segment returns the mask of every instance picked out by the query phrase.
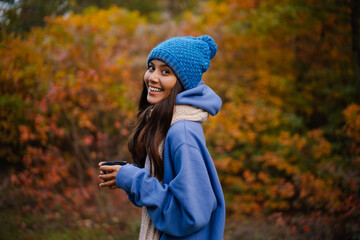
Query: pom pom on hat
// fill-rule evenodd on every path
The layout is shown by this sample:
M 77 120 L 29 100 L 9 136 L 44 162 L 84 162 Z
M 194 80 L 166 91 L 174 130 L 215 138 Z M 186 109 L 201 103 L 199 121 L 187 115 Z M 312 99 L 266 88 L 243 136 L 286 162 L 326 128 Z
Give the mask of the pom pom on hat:
M 210 60 L 217 54 L 217 46 L 213 39 L 210 36 L 204 35 L 197 37 L 177 37 L 169 39 L 161 43 L 152 50 L 148 57 L 147 66 L 152 59 L 157 59 L 166 63 L 174 72 L 186 91 L 197 86 L 201 80 L 203 72 L 206 72 L 210 65 Z
M 208 35 L 205 35 L 197 37 L 197 39 L 201 40 L 207 43 L 209 47 L 210 51 L 210 59 L 211 59 L 216 55 L 217 51 L 217 46 L 213 39 L 209 36 Z

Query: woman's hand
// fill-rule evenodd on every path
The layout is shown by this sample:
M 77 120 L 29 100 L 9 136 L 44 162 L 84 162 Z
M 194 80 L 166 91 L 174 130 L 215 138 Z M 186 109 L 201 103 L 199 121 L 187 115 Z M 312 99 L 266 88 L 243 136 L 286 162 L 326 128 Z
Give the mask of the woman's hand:
M 99 165 L 100 173 L 99 178 L 103 180 L 103 182 L 98 186 L 103 187 L 108 187 L 111 189 L 115 189 L 116 187 L 116 176 L 118 171 L 121 167 L 121 165 L 113 165 L 105 166 L 107 165 L 102 166 L 103 162 L 100 162 Z

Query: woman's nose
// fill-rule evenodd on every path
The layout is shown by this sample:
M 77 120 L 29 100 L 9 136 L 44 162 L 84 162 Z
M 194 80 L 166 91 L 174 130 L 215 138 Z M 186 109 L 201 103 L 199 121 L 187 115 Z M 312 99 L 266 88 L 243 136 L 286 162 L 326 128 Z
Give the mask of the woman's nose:
M 159 80 L 159 77 L 157 71 L 154 71 L 154 73 L 153 71 L 149 77 L 149 81 L 156 82 L 160 81 Z

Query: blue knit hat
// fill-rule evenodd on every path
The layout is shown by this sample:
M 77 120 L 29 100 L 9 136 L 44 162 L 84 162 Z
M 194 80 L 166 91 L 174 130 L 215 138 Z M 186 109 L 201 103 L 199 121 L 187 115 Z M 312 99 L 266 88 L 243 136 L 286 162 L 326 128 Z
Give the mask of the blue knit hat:
M 213 39 L 210 36 L 205 35 L 198 37 L 177 37 L 169 39 L 161 43 L 152 50 L 148 57 L 147 64 L 149 67 L 149 62 L 153 59 L 157 59 L 166 63 L 174 72 L 182 84 L 185 90 L 187 90 L 196 87 L 200 81 L 204 72 L 206 72 L 210 65 L 210 60 L 217 54 L 217 46 Z

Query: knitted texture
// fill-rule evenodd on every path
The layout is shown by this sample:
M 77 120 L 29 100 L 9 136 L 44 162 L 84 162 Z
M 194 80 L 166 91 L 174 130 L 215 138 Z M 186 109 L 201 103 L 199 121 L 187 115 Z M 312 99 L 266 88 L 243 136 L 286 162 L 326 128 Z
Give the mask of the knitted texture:
M 141 228 L 140 226 L 139 240 L 159 240 L 161 235 L 161 232 L 155 227 L 145 206 L 143 206 L 142 209 Z M 145 169 L 146 168 L 150 170 L 150 162 L 149 157 L 146 157 L 145 165 Z M 163 150 L 163 143 L 162 143 L 159 150 L 161 154 Z M 153 177 L 153 172 L 151 174 Z
M 171 124 L 172 125 L 178 121 L 183 120 L 194 121 L 203 123 L 204 122 L 208 120 L 209 114 L 205 110 L 197 108 L 192 106 L 186 105 L 175 105 L 174 110 L 173 116 Z
M 152 50 L 148 57 L 147 64 L 149 67 L 149 62 L 153 59 L 157 59 L 166 63 L 174 72 L 186 91 L 187 90 L 196 87 L 200 81 L 204 72 L 206 72 L 210 65 L 210 60 L 217 54 L 217 46 L 213 39 L 210 36 L 205 35 L 198 37 L 189 36 L 185 37 L 177 37 L 169 39 L 161 43 Z

